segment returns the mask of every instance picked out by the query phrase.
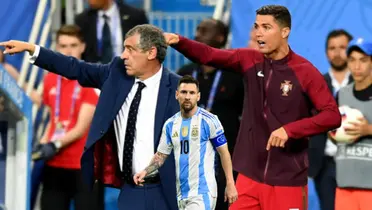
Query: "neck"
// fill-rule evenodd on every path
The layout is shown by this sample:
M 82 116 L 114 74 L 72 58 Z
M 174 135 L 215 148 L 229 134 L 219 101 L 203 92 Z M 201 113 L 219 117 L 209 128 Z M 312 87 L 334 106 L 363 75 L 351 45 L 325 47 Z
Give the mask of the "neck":
M 203 73 L 208 74 L 208 73 L 212 73 L 215 69 L 214 67 L 208 66 L 203 65 L 202 68 Z
M 372 76 L 370 76 L 368 77 L 362 81 L 358 82 L 355 82 L 355 90 L 359 91 L 362 90 L 366 89 L 368 87 L 372 84 Z
M 147 65 L 147 69 L 145 71 L 146 73 L 137 77 L 139 80 L 143 81 L 149 78 L 154 75 L 160 70 L 161 66 L 161 64 L 157 63 L 159 64 L 151 64 Z
M 265 54 L 266 57 L 271 59 L 274 60 L 279 60 L 284 58 L 285 57 L 289 54 L 289 46 L 288 44 L 284 44 L 276 50 L 268 54 Z
M 112 4 L 113 6 L 113 1 L 110 0 L 108 1 L 107 2 L 103 7 L 102 10 L 107 11 L 110 7 L 111 9 Z
M 346 75 L 348 71 L 346 67 L 345 69 L 341 71 L 337 70 L 334 70 L 332 67 L 331 71 L 334 77 L 339 84 L 341 84 L 343 80 L 344 80 Z
M 186 113 L 182 108 L 181 111 L 181 116 L 185 119 L 187 119 L 193 116 L 196 112 L 198 108 L 196 105 L 193 109 Z

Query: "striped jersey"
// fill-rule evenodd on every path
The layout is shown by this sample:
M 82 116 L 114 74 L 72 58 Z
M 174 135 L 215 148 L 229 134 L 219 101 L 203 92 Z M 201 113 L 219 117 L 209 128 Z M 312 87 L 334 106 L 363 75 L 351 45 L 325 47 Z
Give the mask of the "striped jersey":
M 204 109 L 198 107 L 197 112 L 191 117 L 187 119 L 182 118 L 181 113 L 179 112 L 169 119 L 168 119 L 164 125 L 160 142 L 158 148 L 158 152 L 165 154 L 169 154 L 174 151 L 176 170 L 176 178 L 177 194 L 180 200 L 192 196 L 209 193 L 216 198 L 217 194 L 217 186 L 215 178 L 215 149 L 220 146 L 227 144 L 223 128 L 217 116 L 212 114 Z

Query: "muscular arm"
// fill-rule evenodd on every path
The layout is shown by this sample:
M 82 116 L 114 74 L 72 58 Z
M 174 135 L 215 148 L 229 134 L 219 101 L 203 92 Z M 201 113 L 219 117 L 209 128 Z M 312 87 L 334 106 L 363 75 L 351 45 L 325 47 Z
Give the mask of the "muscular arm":
M 168 156 L 169 155 L 164 154 L 160 152 L 156 152 L 154 156 L 149 165 L 145 169 L 147 175 L 148 175 L 160 168 L 164 163 Z
M 255 51 L 250 49 L 244 49 L 243 53 L 241 49 L 229 50 L 217 49 L 209 46 L 205 44 L 191 40 L 181 36 L 179 36 L 179 40 L 178 44 L 172 45 L 172 47 L 181 53 L 193 62 L 221 69 L 226 69 L 233 70 L 237 72 L 243 72 L 244 70 L 242 64 L 243 60 L 245 62 L 249 62 L 253 64 L 253 58 Z M 247 58 L 244 57 L 247 56 Z
M 304 90 L 307 95 L 317 111 L 317 114 L 311 117 L 302 119 L 288 124 L 284 126 L 284 128 L 288 136 L 288 137 L 297 139 L 301 138 L 315 135 L 337 128 L 341 125 L 341 116 L 339 112 L 337 104 L 326 83 L 323 77 L 317 69 L 313 66 L 309 64 L 305 66 L 303 70 L 298 73 L 297 77 L 300 78 Z

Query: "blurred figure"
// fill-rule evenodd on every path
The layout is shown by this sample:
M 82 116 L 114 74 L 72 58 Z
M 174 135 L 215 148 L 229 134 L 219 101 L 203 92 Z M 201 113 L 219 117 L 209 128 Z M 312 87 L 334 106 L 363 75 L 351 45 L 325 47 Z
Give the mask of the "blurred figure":
M 90 62 L 94 62 L 109 63 L 114 56 L 120 56 L 123 50 L 124 36 L 130 29 L 137 25 L 149 23 L 144 11 L 130 6 L 122 2 L 125 1 L 104 0 L 88 0 L 90 7 L 76 17 L 75 22 L 82 30 L 86 45 L 86 49 L 83 55 L 84 60 Z
M 311 138 L 309 152 L 309 176 L 314 179 L 315 186 L 320 202 L 321 210 L 334 210 L 335 191 L 336 187 L 335 172 L 335 166 L 334 157 L 337 151 L 337 146 L 327 137 L 327 133 L 322 133 L 324 134 L 317 135 Z M 329 88 L 333 94 L 335 96 L 340 89 L 353 81 L 353 80 L 347 67 L 347 58 L 346 51 L 348 44 L 352 37 L 349 33 L 342 29 L 334 30 L 329 33 L 326 40 L 326 54 L 331 67 L 328 72 L 324 76 L 325 79 Z
M 7 72 L 17 81 L 18 81 L 20 75 L 16 68 L 12 65 L 8 63 L 5 61 L 5 57 L 2 50 L 0 50 L 0 65 L 2 65 Z M 42 100 L 40 94 L 38 94 L 36 90 L 32 90 L 29 96 L 32 102 L 37 105 L 40 106 Z M 24 83 L 23 87 L 24 91 L 26 91 L 28 84 L 26 83 Z
M 253 27 L 250 32 L 250 38 L 248 42 L 248 48 L 254 49 L 258 50 L 259 48 L 255 34 L 254 29 Z
M 230 154 L 234 151 L 235 142 L 239 130 L 240 122 L 239 117 L 241 116 L 244 97 L 244 88 L 242 79 L 240 75 L 233 72 L 226 71 L 222 71 L 213 67 L 202 65 L 196 63 L 192 63 L 182 67 L 178 70 L 178 74 L 183 75 L 191 75 L 199 81 L 201 96 L 198 106 L 202 107 L 218 116 L 224 128 Z M 223 22 L 213 19 L 204 19 L 198 26 L 196 32 L 195 40 L 216 48 L 223 48 L 226 43 L 229 31 L 227 26 Z M 226 180 L 220 161 L 215 161 L 218 166 L 217 170 L 218 198 L 216 208 L 218 210 L 224 210 L 228 209 L 228 203 L 224 201 L 224 192 L 226 184 Z M 236 179 L 236 174 L 234 176 Z
M 352 135 L 354 139 L 349 143 L 337 143 L 338 151 L 335 157 L 336 161 L 336 174 L 337 186 L 336 193 L 335 210 L 372 210 L 372 204 L 371 200 L 372 196 L 372 157 L 371 153 L 372 149 L 372 78 L 372 42 L 359 39 L 351 42 L 347 52 L 349 69 L 355 82 L 340 89 L 337 97 L 339 106 L 345 105 L 357 109 L 362 112 L 363 116 L 357 123 L 351 123 L 345 130 L 348 135 Z
M 39 144 L 33 152 L 33 159 L 38 160 L 47 161 L 43 171 L 43 186 L 41 198 L 41 210 L 68 210 L 70 207 L 70 202 L 74 199 L 75 210 L 95 210 L 103 209 L 103 195 L 96 189 L 90 192 L 87 186 L 83 182 L 80 167 L 80 159 L 82 155 L 87 136 L 88 130 L 91 123 L 96 104 L 98 100 L 98 95 L 93 88 L 82 88 L 77 81 L 68 79 L 53 73 L 48 73 L 44 79 L 44 85 L 43 102 L 49 109 L 50 115 L 50 119 L 45 132 Z M 80 59 L 85 47 L 82 35 L 79 27 L 72 25 L 67 25 L 61 27 L 57 33 L 57 41 L 56 50 L 64 55 L 73 57 Z

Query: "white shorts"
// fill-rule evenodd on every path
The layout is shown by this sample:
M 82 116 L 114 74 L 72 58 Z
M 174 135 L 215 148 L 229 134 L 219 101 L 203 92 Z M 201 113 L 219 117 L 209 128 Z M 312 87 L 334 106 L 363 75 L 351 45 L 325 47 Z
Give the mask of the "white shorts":
M 216 205 L 217 197 L 212 197 L 210 193 L 205 193 L 207 194 L 196 195 L 198 196 L 193 196 L 179 200 L 178 199 L 178 204 L 179 210 L 214 210 Z

